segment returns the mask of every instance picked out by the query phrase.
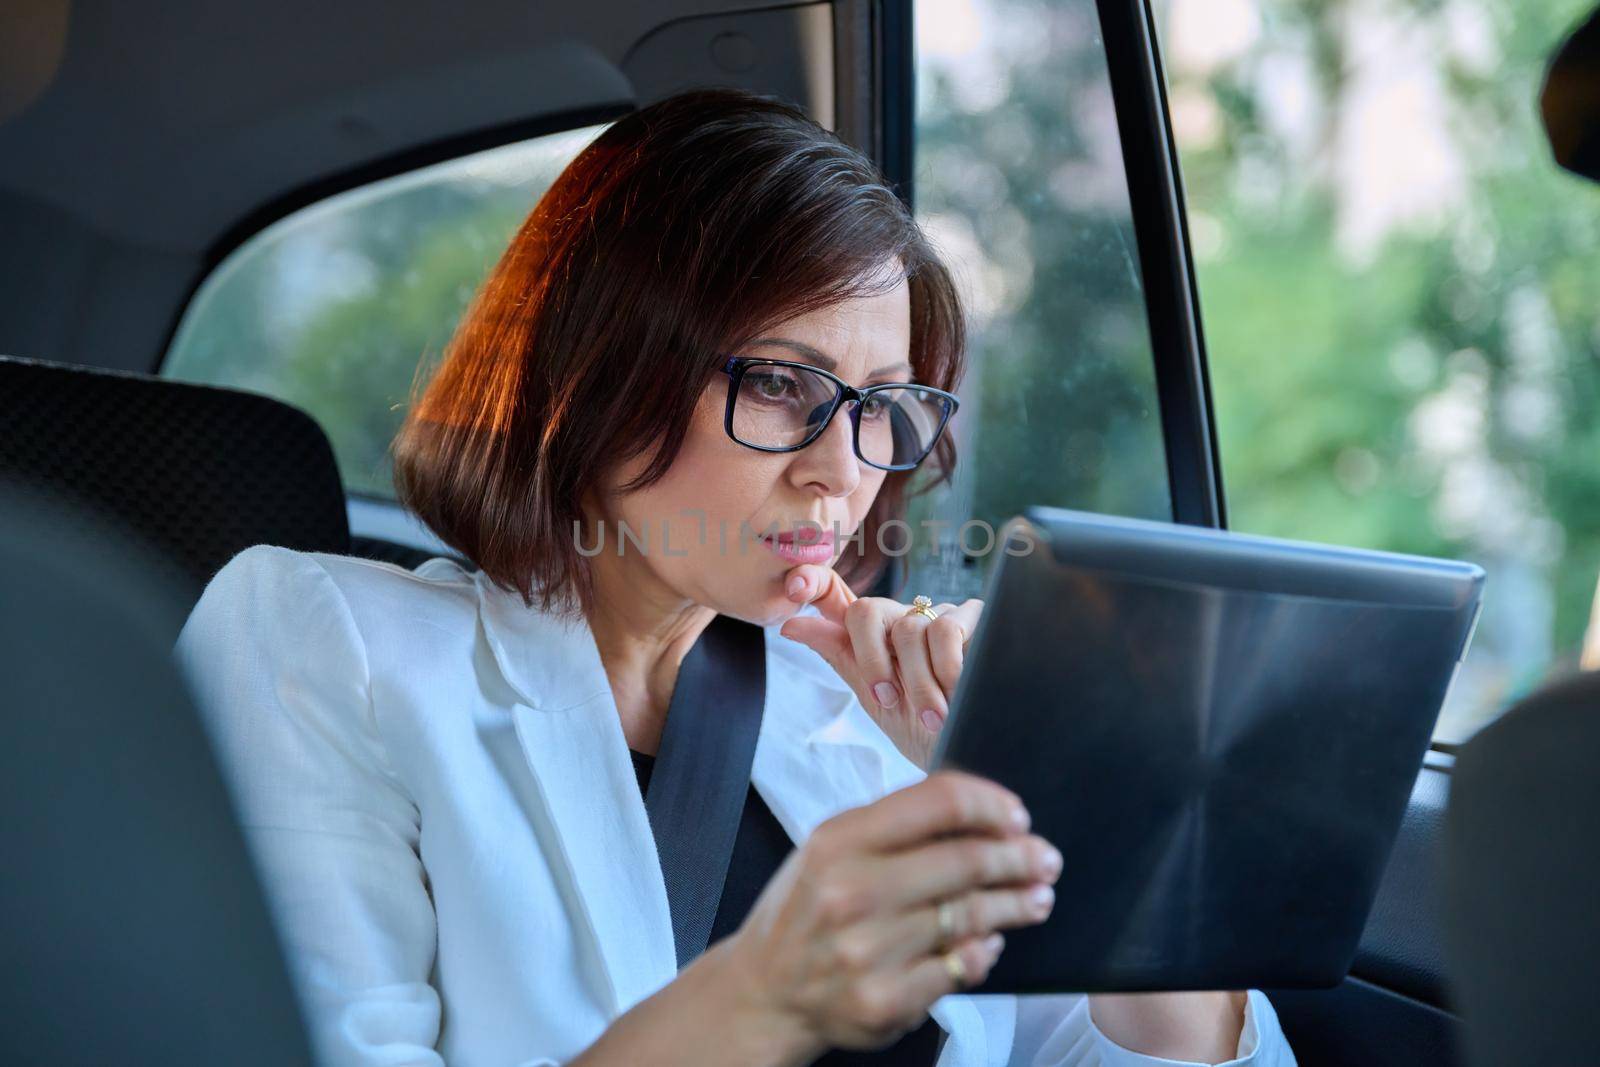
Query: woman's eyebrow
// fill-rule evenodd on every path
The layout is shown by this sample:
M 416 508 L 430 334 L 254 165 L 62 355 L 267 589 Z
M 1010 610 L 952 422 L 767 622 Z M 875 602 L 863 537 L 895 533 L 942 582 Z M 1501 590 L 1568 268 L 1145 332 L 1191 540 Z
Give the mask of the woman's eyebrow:
M 786 338 L 760 338 L 750 342 L 752 345 L 769 344 L 788 348 L 800 355 L 804 356 L 825 370 L 836 371 L 837 361 L 806 343 Z M 913 368 L 904 360 L 872 370 L 867 376 L 872 377 L 901 369 L 910 374 Z

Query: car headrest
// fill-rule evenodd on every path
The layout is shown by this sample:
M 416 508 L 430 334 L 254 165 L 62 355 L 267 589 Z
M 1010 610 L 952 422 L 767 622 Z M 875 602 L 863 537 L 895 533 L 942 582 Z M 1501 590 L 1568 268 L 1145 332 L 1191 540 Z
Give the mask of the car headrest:
M 1540 97 L 1541 115 L 1556 163 L 1574 173 L 1600 182 L 1600 9 L 1575 28 L 1556 52 L 1549 65 Z
M 172 381 L 151 376 L 0 356 L 0 478 L 33 486 L 111 514 L 175 560 L 193 580 L 191 604 L 212 575 L 241 550 L 259 543 L 348 555 L 351 545 L 344 494 L 332 449 L 323 431 L 308 414 L 279 400 L 242 391 Z

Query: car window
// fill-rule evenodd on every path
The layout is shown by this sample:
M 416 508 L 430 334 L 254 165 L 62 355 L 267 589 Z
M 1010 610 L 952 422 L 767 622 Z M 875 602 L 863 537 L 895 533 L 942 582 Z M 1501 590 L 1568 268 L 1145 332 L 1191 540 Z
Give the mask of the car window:
M 1438 726 L 1437 740 L 1460 741 L 1547 676 L 1575 665 L 1600 571 L 1600 311 L 1592 281 L 1600 274 L 1600 190 L 1554 167 L 1538 119 L 1538 96 L 1547 57 L 1591 0 L 1522 4 L 1512 0 L 1337 5 L 1259 0 L 1166 0 L 1157 6 L 1202 306 L 1230 525 L 1244 531 L 1474 560 L 1488 570 L 1483 617 Z
M 983 549 L 983 527 L 973 525 L 963 547 L 962 524 L 983 523 L 994 529 L 1029 504 L 1043 504 L 1158 519 L 1172 516 L 1145 298 L 1105 51 L 1093 0 L 918 0 L 914 7 L 916 106 L 912 195 L 919 220 L 951 265 L 970 312 L 970 364 L 955 425 L 960 455 L 955 483 L 917 502 L 912 515 L 918 539 L 906 556 L 916 587 L 956 600 L 979 594 L 989 555 L 962 552 Z M 948 522 L 938 540 L 922 522 Z
M 599 124 L 496 148 L 361 187 L 297 211 L 248 239 L 208 276 L 187 309 L 160 373 L 176 379 L 250 389 L 285 400 L 309 411 L 329 434 L 346 489 L 354 494 L 393 499 L 392 467 L 388 448 L 403 419 L 414 374 L 436 361 L 472 296 L 535 203 L 571 159 L 605 127 Z

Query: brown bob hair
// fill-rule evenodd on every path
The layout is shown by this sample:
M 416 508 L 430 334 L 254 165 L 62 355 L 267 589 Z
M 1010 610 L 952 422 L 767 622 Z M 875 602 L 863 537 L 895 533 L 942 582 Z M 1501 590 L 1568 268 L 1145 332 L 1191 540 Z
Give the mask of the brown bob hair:
M 594 603 L 593 575 L 574 535 L 584 493 L 625 460 L 656 450 L 648 466 L 622 492 L 648 485 L 664 475 L 681 446 L 699 398 L 727 355 L 784 319 L 907 280 L 911 319 L 911 363 L 917 381 L 954 392 L 965 367 L 965 319 L 951 276 L 902 202 L 870 160 L 786 102 L 741 90 L 713 88 L 687 91 L 628 114 L 606 129 L 567 166 L 524 221 L 471 303 L 424 391 L 414 380 L 408 414 L 392 445 L 398 500 L 497 584 L 548 611 L 589 616 Z M 930 472 L 917 494 L 951 478 L 956 459 L 952 436 L 946 432 L 919 471 L 889 473 L 863 524 L 862 552 L 847 551 L 838 564 L 839 575 L 859 590 L 877 579 L 885 563 L 877 532 L 890 519 L 903 517 L 912 475 Z M 886 270 L 898 258 L 904 274 Z

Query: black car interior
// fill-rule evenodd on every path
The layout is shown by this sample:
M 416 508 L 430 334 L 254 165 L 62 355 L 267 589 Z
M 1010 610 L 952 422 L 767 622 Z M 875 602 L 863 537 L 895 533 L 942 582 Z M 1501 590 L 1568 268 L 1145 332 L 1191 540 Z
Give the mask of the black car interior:
M 30 817 L 0 822 L 10 876 L 0 880 L 7 915 L 47 915 L 36 927 L 7 921 L 0 954 L 42 980 L 9 980 L 0 1016 L 35 1020 L 22 1032 L 0 1025 L 7 1063 L 308 1063 L 272 941 L 215 773 L 206 767 L 174 676 L 156 665 L 205 580 L 237 552 L 256 543 L 361 555 L 410 567 L 450 549 L 365 522 L 344 489 L 325 433 L 305 411 L 256 393 L 169 381 L 156 375 L 185 307 L 209 272 L 262 227 L 330 194 L 486 147 L 605 120 L 691 84 L 722 83 L 785 95 L 872 156 L 909 195 L 910 5 L 900 0 L 832 0 L 794 4 L 676 0 L 611 0 L 587 4 L 351 2 L 80 4 L 32 1 L 0 13 L 0 33 L 32 57 L 37 77 L 13 79 L 0 113 L 0 480 L 13 486 L 0 511 L 6 596 L 2 599 L 6 808 Z M 1536 886 L 1447 874 L 1444 847 L 1452 784 L 1470 767 L 1473 805 L 1500 805 L 1502 840 L 1452 839 L 1451 863 L 1482 866 L 1530 820 L 1581 811 L 1588 845 L 1581 864 L 1553 842 L 1527 861 L 1585 888 L 1594 867 L 1595 790 L 1572 777 L 1533 808 L 1512 764 L 1594 749 L 1594 685 L 1489 729 L 1527 736 L 1527 748 L 1499 748 L 1499 760 L 1432 751 L 1421 772 L 1352 972 L 1330 991 L 1269 991 L 1301 1065 L 1399 1065 L 1468 1063 L 1458 1003 L 1490 1011 L 1527 972 L 1485 977 L 1493 962 L 1469 946 L 1484 916 L 1525 907 Z M 1220 526 L 1225 520 L 1181 193 L 1150 13 L 1143 0 L 1099 0 L 1147 281 L 1175 519 Z M 244 1060 L 236 1040 L 178 1046 L 157 1029 L 186 1024 L 153 1008 L 150 1032 L 62 1037 L 78 1018 L 106 1019 L 107 989 L 202 1020 L 224 1018 L 268 1035 Z M 1448 956 L 1444 885 L 1489 885 L 1493 895 L 1457 902 L 1457 956 Z M 200 856 L 149 861 L 163 819 L 179 825 Z M 1566 895 L 1538 929 L 1554 946 L 1565 921 L 1594 923 L 1595 910 Z M 148 806 L 127 811 L 125 836 L 94 835 L 95 809 L 142 796 Z M 157 762 L 172 791 L 153 796 L 131 781 Z M 92 969 L 92 987 L 50 967 Z M 70 853 L 59 844 L 80 834 L 93 848 Z M 141 867 L 173 873 L 159 885 L 137 875 Z M 175 944 L 164 931 L 184 924 L 194 932 Z
M 1600 776 L 1595 776 L 1592 756 L 1600 745 L 1600 674 L 1591 671 L 1543 688 L 1485 728 L 1461 751 L 1454 774 L 1455 795 L 1444 826 L 1444 940 L 1456 1002 L 1464 1015 L 1466 1039 L 1474 1063 L 1582 1063 L 1595 1058 L 1590 1014 L 1600 989 L 1593 951 L 1600 938 L 1600 910 L 1594 906 L 1595 842 L 1600 839 Z
M 285 963 L 229 797 L 183 679 L 167 653 L 190 607 L 180 563 L 110 513 L 58 494 L 9 485 L 0 487 L 0 565 L 8 576 L 0 607 L 0 655 L 6 714 L 0 716 L 0 792 L 7 813 L 0 826 L 8 873 L 0 881 L 0 957 L 8 962 L 0 987 L 0 1060 L 17 1065 L 161 1064 L 186 1067 L 221 1064 L 297 1067 L 313 1063 Z
M 249 393 L 157 379 L 144 375 L 5 357 L 0 359 L 0 462 L 11 475 L 94 504 L 131 527 L 184 567 L 196 598 L 207 580 L 240 550 L 262 541 L 306 550 L 351 554 L 352 546 L 340 480 L 326 435 L 307 414 L 277 400 Z

